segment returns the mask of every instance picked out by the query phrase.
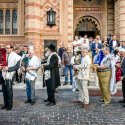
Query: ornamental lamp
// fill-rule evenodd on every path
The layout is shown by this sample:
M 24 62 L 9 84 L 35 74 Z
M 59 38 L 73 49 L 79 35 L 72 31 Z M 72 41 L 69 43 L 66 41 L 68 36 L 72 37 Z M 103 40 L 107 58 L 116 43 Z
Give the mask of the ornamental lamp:
M 56 19 L 56 13 L 52 8 L 48 11 L 47 12 L 47 25 L 49 25 L 52 29 L 52 26 L 57 25 L 55 24 L 56 20 L 55 17 Z

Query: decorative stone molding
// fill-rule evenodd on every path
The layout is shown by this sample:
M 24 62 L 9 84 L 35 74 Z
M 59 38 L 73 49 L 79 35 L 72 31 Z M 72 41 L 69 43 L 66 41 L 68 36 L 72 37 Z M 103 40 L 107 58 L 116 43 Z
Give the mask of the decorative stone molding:
M 83 16 L 83 17 L 79 19 L 77 26 L 84 20 L 90 20 L 96 24 L 94 25 L 97 25 L 98 30 L 101 30 L 99 22 L 93 17 L 89 16 Z M 77 27 L 76 26 L 76 28 L 77 28 Z
M 18 3 L 0 3 L 0 8 L 3 9 L 17 9 L 18 7 Z
M 97 4 L 95 5 L 100 5 L 102 2 L 102 0 L 74 0 L 74 4 L 78 4 L 89 5 L 87 6 L 91 5 L 95 4 L 93 5 Z
M 98 12 L 102 11 L 102 8 L 100 7 L 75 7 L 75 11 L 87 11 L 88 12 L 89 11 Z

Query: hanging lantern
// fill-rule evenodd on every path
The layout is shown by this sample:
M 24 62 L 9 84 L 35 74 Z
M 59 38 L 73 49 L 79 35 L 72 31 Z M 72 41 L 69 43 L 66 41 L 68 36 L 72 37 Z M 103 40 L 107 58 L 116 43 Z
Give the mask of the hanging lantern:
M 48 12 L 47 10 L 47 25 L 49 25 L 51 27 L 55 25 L 57 24 L 55 24 L 56 20 L 55 17 L 56 19 L 56 13 L 57 12 L 53 11 L 52 7 Z

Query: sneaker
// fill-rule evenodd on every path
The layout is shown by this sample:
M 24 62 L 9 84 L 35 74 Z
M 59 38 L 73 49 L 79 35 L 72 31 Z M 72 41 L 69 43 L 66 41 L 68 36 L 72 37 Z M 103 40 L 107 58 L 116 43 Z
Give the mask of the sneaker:
M 69 84 L 65 82 L 63 85 L 66 85 Z
M 109 101 L 104 103 L 100 106 L 109 106 L 111 103 L 111 101 Z
M 120 100 L 119 103 L 125 103 L 125 102 L 124 98 L 123 100 Z
M 11 107 L 7 107 L 6 110 L 9 111 L 13 108 Z
M 56 105 L 56 103 L 49 102 L 49 103 L 45 105 L 47 106 L 52 106 Z
M 49 100 L 47 99 L 45 99 L 44 102 L 49 102 Z
M 70 85 L 72 85 L 72 82 L 70 82 Z
M 31 105 L 34 105 L 35 103 L 34 99 L 33 101 L 30 102 Z
M 1 110 L 3 110 L 7 108 L 7 107 L 3 105 L 1 108 Z
M 89 104 L 85 104 L 85 102 L 82 106 L 83 109 L 88 109 L 89 108 Z
M 79 91 L 77 88 L 76 91 Z
M 27 100 L 23 103 L 30 103 L 31 102 L 30 98 L 29 100 Z
M 72 89 L 73 92 L 77 91 L 75 90 L 77 89 Z
M 64 77 L 66 75 L 63 74 L 60 76 Z
M 73 103 L 78 103 L 79 104 L 84 103 L 78 100 L 74 100 L 76 101 L 73 101 Z
M 104 103 L 104 100 L 102 99 L 97 102 L 99 103 Z

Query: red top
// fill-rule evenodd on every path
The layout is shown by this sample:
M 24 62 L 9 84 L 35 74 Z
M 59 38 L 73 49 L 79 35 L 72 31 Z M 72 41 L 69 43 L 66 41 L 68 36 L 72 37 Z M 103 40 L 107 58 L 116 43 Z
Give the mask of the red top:
M 4 48 L 0 48 L 0 65 L 2 66 L 6 66 L 7 65 L 6 56 L 6 50 Z

